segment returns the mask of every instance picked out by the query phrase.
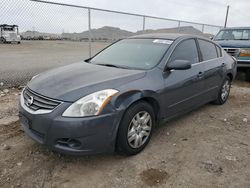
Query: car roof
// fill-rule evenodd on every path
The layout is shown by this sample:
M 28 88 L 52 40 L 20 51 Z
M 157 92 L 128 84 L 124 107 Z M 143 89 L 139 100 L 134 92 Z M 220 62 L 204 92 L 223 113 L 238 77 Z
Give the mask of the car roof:
M 0 27 L 18 27 L 18 25 L 13 25 L 4 24 L 0 25 Z
M 240 29 L 245 29 L 249 30 L 250 28 L 250 27 L 226 27 L 228 28 L 223 28 L 220 30 L 234 30 L 237 29 L 235 30 Z
M 136 35 L 128 38 L 136 38 L 153 39 L 151 38 L 156 39 L 161 39 L 176 40 L 178 38 L 188 38 L 192 37 L 197 38 L 202 38 L 207 40 L 208 39 L 197 35 L 184 34 L 178 33 L 149 33 L 151 34 L 146 34 Z

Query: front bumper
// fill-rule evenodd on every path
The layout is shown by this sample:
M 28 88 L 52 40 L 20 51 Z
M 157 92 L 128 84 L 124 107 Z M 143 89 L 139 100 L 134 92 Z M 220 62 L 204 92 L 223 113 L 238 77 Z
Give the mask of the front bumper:
M 238 68 L 242 67 L 246 67 L 250 68 L 250 60 L 241 60 L 237 59 L 237 66 Z
M 21 125 L 25 132 L 29 136 L 39 143 L 45 145 L 50 149 L 62 153 L 66 154 L 81 155 L 85 155 L 101 153 L 113 152 L 115 148 L 116 135 L 120 121 L 122 116 L 122 112 L 114 112 L 109 114 L 105 114 L 91 117 L 77 118 L 62 117 L 62 114 L 64 111 L 70 104 L 65 102 L 61 104 L 50 113 L 36 114 L 27 111 L 27 107 L 20 101 L 19 108 Z
M 5 37 L 5 41 L 8 42 L 20 42 L 21 40 L 21 38 L 17 38 Z

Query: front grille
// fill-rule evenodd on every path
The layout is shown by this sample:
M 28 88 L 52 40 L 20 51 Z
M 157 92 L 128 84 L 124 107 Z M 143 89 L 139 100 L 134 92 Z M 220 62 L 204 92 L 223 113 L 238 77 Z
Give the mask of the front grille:
M 61 102 L 56 100 L 45 97 L 35 93 L 36 92 L 31 91 L 30 89 L 26 88 L 23 93 L 24 101 L 25 105 L 29 108 L 35 111 L 40 110 L 52 110 L 60 104 Z
M 228 54 L 234 57 L 237 57 L 239 55 L 239 51 L 241 51 L 237 48 L 223 48 Z
M 12 39 L 17 40 L 17 35 L 15 33 L 11 33 L 9 34 L 11 39 L 14 40 Z

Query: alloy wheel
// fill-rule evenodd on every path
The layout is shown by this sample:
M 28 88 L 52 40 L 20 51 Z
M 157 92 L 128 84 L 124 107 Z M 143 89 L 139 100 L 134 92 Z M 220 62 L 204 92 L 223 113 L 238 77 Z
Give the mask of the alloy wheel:
M 151 116 L 148 112 L 144 111 L 141 111 L 136 114 L 131 121 L 130 124 L 128 128 L 128 132 L 127 137 L 130 147 L 134 148 L 138 148 L 140 147 L 146 142 L 150 135 L 152 128 L 152 120 Z
M 230 90 L 230 84 L 229 80 L 226 80 L 223 85 L 222 88 L 221 94 L 221 98 L 224 102 L 226 100 L 229 94 Z

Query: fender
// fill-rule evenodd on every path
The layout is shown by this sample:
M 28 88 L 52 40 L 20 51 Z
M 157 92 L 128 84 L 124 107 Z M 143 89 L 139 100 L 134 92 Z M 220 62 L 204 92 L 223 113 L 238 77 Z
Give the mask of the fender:
M 157 119 L 162 115 L 161 112 L 159 97 L 159 93 L 156 92 L 151 90 L 143 90 L 145 91 L 137 90 L 130 90 L 119 95 L 112 100 L 112 105 L 117 109 L 120 111 L 124 111 L 130 106 L 134 103 L 140 100 L 144 100 L 150 103 L 152 106 L 155 112 L 157 113 L 156 116 Z

